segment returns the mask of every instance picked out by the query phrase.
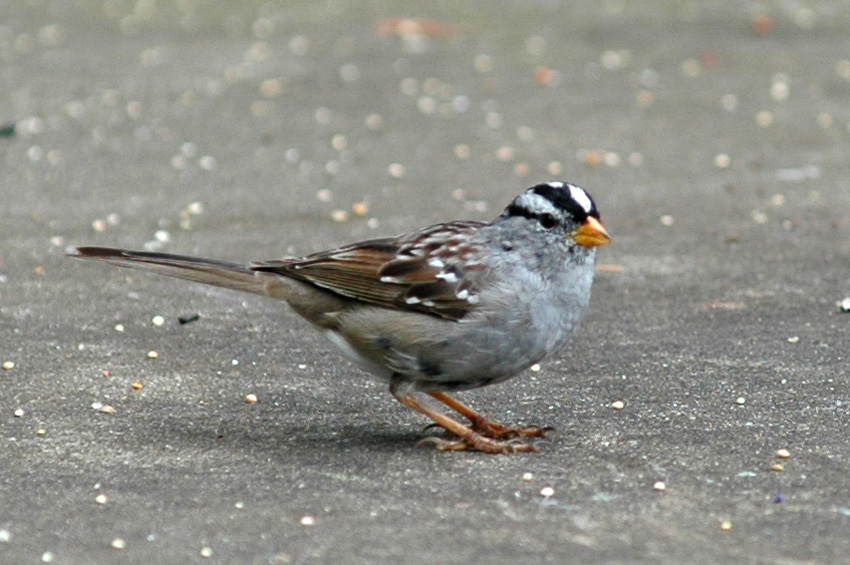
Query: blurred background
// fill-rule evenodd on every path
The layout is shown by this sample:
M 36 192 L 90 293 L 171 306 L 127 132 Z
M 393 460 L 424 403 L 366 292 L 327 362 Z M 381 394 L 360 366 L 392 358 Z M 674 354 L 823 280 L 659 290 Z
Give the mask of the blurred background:
M 613 562 L 837 562 L 846 558 L 848 509 L 846 348 L 850 287 L 850 6 L 845 0 L 520 2 L 102 0 L 10 0 L 0 3 L 0 381 L 0 562 L 422 563 Z M 580 184 L 593 195 L 615 243 L 603 249 L 591 310 L 574 342 L 535 373 L 464 396 L 498 421 L 551 424 L 561 431 L 534 456 L 497 458 L 414 449 L 423 422 L 395 406 L 383 388 L 337 356 L 280 304 L 73 262 L 64 256 L 72 245 L 109 245 L 247 261 L 299 254 L 457 218 L 489 220 L 525 187 L 556 178 Z M 184 326 L 176 318 L 197 313 L 201 319 Z

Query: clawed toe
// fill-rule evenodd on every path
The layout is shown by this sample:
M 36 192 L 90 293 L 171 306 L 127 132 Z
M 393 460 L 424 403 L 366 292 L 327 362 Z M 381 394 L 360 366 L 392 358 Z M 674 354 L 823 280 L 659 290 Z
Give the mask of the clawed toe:
M 433 445 L 438 451 L 461 451 L 466 450 L 471 446 L 461 439 L 451 440 L 432 436 L 428 436 L 420 440 L 416 445 L 418 447 L 429 445 Z
M 442 425 L 435 423 L 431 423 L 423 428 L 420 432 L 422 435 L 429 433 L 434 430 L 437 429 L 444 431 L 446 431 L 446 430 Z
M 545 438 L 547 433 L 554 431 L 554 427 L 543 427 L 534 425 L 525 427 L 513 426 L 504 426 L 486 420 L 482 422 L 474 422 L 473 429 L 482 435 L 493 439 L 504 440 L 523 437 Z

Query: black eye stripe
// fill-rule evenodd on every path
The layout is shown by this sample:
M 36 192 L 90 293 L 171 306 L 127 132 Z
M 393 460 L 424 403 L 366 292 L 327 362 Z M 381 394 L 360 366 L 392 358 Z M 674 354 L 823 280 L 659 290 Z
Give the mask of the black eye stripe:
M 557 218 L 550 213 L 536 213 L 531 211 L 524 207 L 513 204 L 512 203 L 505 211 L 504 216 L 523 217 L 538 221 L 545 229 L 550 229 L 556 226 L 558 222 Z

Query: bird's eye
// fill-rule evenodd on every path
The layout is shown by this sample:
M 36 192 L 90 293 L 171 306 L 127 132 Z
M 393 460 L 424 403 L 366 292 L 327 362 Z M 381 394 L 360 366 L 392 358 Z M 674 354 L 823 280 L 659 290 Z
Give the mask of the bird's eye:
M 554 227 L 557 223 L 557 221 L 553 215 L 548 213 L 544 213 L 546 214 L 541 215 L 539 220 L 542 227 L 546 229 L 550 229 Z

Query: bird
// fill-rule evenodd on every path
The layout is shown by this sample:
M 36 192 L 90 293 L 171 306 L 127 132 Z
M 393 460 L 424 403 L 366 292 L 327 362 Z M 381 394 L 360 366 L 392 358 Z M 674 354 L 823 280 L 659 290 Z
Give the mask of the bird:
M 447 433 L 422 439 L 443 451 L 475 450 L 494 455 L 538 451 L 531 438 L 541 438 L 554 428 L 508 426 L 493 422 L 451 394 L 501 382 L 515 376 L 561 348 L 575 330 L 589 305 L 597 248 L 611 242 L 592 196 L 575 184 L 555 181 L 537 184 L 520 193 L 492 222 L 456 221 L 429 226 L 402 235 L 372 239 L 300 257 L 241 264 L 189 256 L 102 247 L 77 247 L 68 252 L 71 256 L 281 299 L 349 357 L 389 385 L 390 394 L 401 404 L 424 415 Z M 441 404 L 456 414 L 439 409 Z

